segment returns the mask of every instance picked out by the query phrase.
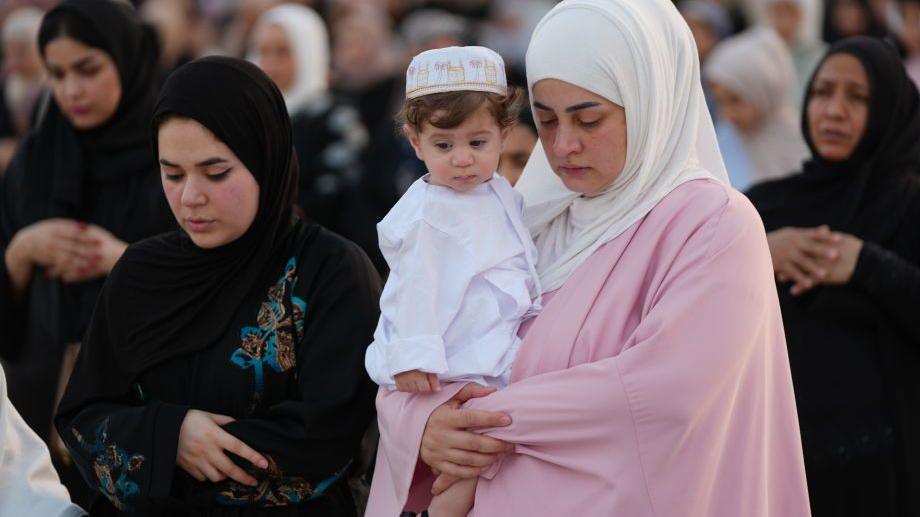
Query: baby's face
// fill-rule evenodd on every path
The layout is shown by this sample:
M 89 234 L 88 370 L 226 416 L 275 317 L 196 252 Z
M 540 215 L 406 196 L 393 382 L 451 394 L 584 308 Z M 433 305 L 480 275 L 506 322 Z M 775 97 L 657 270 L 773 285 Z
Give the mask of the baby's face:
M 407 135 L 418 157 L 424 161 L 430 174 L 429 182 L 461 191 L 467 191 L 490 179 L 497 167 L 508 130 L 502 130 L 487 106 L 483 104 L 480 108 L 465 119 L 459 126 L 449 129 L 441 129 L 425 122 L 421 133 L 417 133 L 410 127 L 406 128 Z

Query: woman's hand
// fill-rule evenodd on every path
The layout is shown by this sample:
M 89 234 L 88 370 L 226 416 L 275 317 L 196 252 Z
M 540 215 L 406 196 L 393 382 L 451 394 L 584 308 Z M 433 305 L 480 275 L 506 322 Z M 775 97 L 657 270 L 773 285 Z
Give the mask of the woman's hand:
M 178 444 L 176 463 L 198 481 L 220 482 L 228 477 L 239 483 L 250 486 L 257 486 L 257 480 L 233 462 L 223 451 L 228 451 L 250 462 L 257 467 L 263 469 L 268 468 L 268 462 L 263 456 L 220 427 L 234 421 L 232 417 L 189 409 L 181 425 Z
M 782 282 L 794 282 L 790 293 L 797 295 L 812 288 L 827 277 L 829 268 L 839 259 L 840 252 L 836 246 L 840 240 L 840 234 L 833 232 L 826 226 L 815 228 L 795 228 L 787 227 L 768 233 L 767 238 L 776 276 Z
M 73 220 L 58 218 L 51 218 L 34 223 L 21 229 L 14 235 L 6 249 L 4 260 L 12 281 L 14 292 L 22 293 L 30 281 L 36 265 L 48 268 L 65 265 L 80 247 L 79 236 L 83 231 L 84 226 Z
M 495 388 L 487 388 L 475 383 L 469 383 L 451 399 L 434 410 L 429 418 L 422 437 L 420 455 L 422 461 L 441 474 L 456 478 L 473 478 L 492 465 L 502 454 L 513 449 L 514 445 L 494 438 L 469 431 L 470 428 L 503 427 L 511 423 L 510 417 L 502 413 L 478 410 L 460 409 L 460 405 L 470 399 L 486 396 L 494 392 Z
M 48 270 L 49 276 L 58 278 L 67 283 L 74 283 L 87 281 L 107 276 L 127 248 L 127 244 L 113 236 L 108 230 L 96 225 L 86 225 L 77 237 L 78 245 L 75 252 L 67 261 Z
M 848 283 L 851 279 L 855 270 L 863 244 L 862 240 L 852 235 L 844 233 L 837 233 L 838 240 L 834 247 L 838 253 L 838 259 L 831 261 L 821 261 L 820 264 L 825 269 L 826 273 L 819 283 L 830 285 L 842 285 Z
M 13 240 L 24 250 L 24 255 L 32 264 L 49 267 L 66 262 L 72 255 L 79 252 L 81 244 L 79 239 L 80 235 L 85 229 L 85 225 L 76 221 L 60 218 L 51 218 L 34 223 L 22 229 L 15 235 Z
M 862 246 L 861 240 L 849 234 L 833 232 L 826 226 L 815 228 L 785 228 L 769 233 L 767 236 L 776 275 L 781 282 L 794 282 L 790 292 L 794 295 L 799 295 L 819 285 L 841 285 L 849 282 L 855 269 Z

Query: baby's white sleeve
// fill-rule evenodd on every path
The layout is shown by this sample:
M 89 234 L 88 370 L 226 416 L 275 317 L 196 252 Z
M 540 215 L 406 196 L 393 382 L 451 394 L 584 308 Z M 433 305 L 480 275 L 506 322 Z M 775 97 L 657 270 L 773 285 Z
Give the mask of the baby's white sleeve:
M 374 342 L 381 347 L 386 364 L 387 375 L 391 378 L 398 373 L 415 370 L 439 374 L 447 373 L 448 369 L 443 336 L 460 309 L 464 295 L 475 273 L 475 259 L 460 238 L 443 231 L 424 221 L 418 221 L 404 239 L 398 261 L 392 271 L 381 305 L 381 309 L 385 339 Z

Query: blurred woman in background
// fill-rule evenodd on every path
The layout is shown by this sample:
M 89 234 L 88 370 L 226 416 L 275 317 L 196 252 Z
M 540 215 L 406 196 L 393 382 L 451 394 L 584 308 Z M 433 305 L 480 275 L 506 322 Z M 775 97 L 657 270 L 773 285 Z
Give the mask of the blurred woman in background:
M 158 180 L 156 163 L 149 144 L 149 122 L 156 96 L 157 47 L 152 30 L 142 24 L 131 6 L 111 0 L 66 0 L 44 17 L 38 39 L 54 100 L 34 131 L 21 144 L 0 186 L 0 248 L 4 253 L 3 271 L 0 275 L 0 353 L 6 362 L 10 398 L 27 422 L 44 440 L 51 437 L 51 414 L 85 332 L 101 286 L 128 243 L 170 229 L 172 222 Z M 50 444 L 57 459 L 67 458 L 57 439 Z M 76 501 L 81 501 L 78 484 L 69 484 Z
M 749 177 L 741 177 L 736 170 L 729 170 L 733 186 L 742 190 L 753 184 L 787 175 L 798 168 L 808 153 L 798 127 L 798 116 L 793 103 L 795 72 L 787 49 L 777 34 L 767 27 L 752 29 L 723 41 L 713 51 L 703 70 L 716 100 L 720 121 L 732 124 L 739 134 L 741 144 L 750 164 Z M 720 140 L 720 147 L 725 148 L 726 144 Z
M 363 174 L 361 159 L 368 142 L 368 135 L 356 109 L 333 96 L 329 90 L 330 61 L 329 38 L 324 22 L 313 10 L 299 5 L 285 4 L 267 11 L 259 20 L 254 30 L 249 57 L 260 66 L 282 91 L 291 119 L 300 174 L 299 183 L 298 205 L 306 216 L 334 231 L 349 237 L 347 208 L 349 197 Z
M 882 40 L 863 37 L 843 40 L 832 46 L 812 80 L 801 124 L 811 155 L 800 174 L 757 186 L 748 193 L 764 221 L 777 280 L 799 416 L 813 516 L 903 516 L 920 514 L 920 418 L 916 409 L 920 406 L 920 327 L 917 316 L 920 298 L 920 175 L 920 94 L 907 76 L 894 48 Z

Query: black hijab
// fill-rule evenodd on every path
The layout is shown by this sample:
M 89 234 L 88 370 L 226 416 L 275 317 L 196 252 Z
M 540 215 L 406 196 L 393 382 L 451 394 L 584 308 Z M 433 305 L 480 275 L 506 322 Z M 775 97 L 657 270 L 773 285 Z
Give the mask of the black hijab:
M 904 221 L 906 213 L 915 202 L 919 194 L 917 173 L 920 168 L 920 96 L 914 83 L 909 79 L 894 47 L 882 39 L 855 36 L 834 44 L 817 68 L 809 84 L 802 115 L 802 131 L 813 156 L 800 174 L 756 186 L 747 194 L 758 208 L 768 232 L 785 226 L 812 227 L 827 224 L 833 230 L 845 232 L 879 243 L 887 243 Z M 831 56 L 842 53 L 856 57 L 865 69 L 869 84 L 870 96 L 866 126 L 862 138 L 849 158 L 842 161 L 833 162 L 822 159 L 810 136 L 807 106 L 811 98 L 811 85 L 824 62 Z
M 836 25 L 835 14 L 840 0 L 827 0 L 825 4 L 823 24 L 823 38 L 826 43 L 833 44 L 847 37 L 840 32 Z M 862 9 L 866 16 L 866 20 L 867 25 L 862 35 L 873 37 L 883 37 L 887 32 L 883 23 L 878 20 L 869 0 L 856 0 L 856 2 Z
M 43 55 L 48 43 L 63 35 L 75 39 L 88 46 L 102 50 L 112 58 L 118 71 L 122 93 L 115 114 L 100 127 L 79 131 L 69 122 L 55 102 L 51 102 L 34 135 L 35 140 L 27 158 L 31 183 L 51 195 L 38 218 L 59 217 L 83 219 L 86 215 L 86 190 L 92 182 L 118 181 L 132 175 L 149 174 L 155 163 L 148 137 L 149 122 L 156 97 L 156 73 L 158 49 L 153 28 L 143 24 L 131 6 L 110 0 L 65 0 L 44 17 L 39 34 L 39 47 Z
M 165 82 L 155 109 L 153 135 L 156 149 L 158 126 L 172 117 L 192 118 L 208 129 L 240 158 L 259 184 L 259 209 L 252 224 L 240 238 L 215 249 L 198 248 L 182 230 L 156 236 L 130 246 L 109 277 L 93 317 L 80 361 L 90 368 L 107 370 L 98 386 L 71 387 L 77 391 L 99 394 L 123 393 L 140 373 L 165 361 L 206 349 L 220 340 L 245 297 L 274 271 L 270 270 L 299 234 L 291 211 L 296 197 L 297 165 L 293 149 L 291 127 L 282 94 L 262 71 L 252 64 L 235 58 L 209 57 L 193 61 L 177 69 Z M 62 401 L 62 412 L 67 410 L 68 400 L 81 400 L 79 393 Z

